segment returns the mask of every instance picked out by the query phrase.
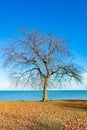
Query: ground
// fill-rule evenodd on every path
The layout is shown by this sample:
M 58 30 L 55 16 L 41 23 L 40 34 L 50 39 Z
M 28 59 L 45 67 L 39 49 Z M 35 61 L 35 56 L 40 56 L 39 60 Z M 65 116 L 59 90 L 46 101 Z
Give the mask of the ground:
M 0 102 L 0 130 L 87 130 L 87 101 L 50 101 L 46 102 L 34 101 L 4 101 Z

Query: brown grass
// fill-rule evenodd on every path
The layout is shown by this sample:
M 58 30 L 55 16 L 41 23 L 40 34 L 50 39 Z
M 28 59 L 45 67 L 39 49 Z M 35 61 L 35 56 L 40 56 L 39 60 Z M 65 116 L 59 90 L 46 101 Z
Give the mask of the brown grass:
M 5 102 L 0 102 L 0 130 L 87 130 L 87 101 L 50 101 L 46 102 L 32 101 L 9 101 Z

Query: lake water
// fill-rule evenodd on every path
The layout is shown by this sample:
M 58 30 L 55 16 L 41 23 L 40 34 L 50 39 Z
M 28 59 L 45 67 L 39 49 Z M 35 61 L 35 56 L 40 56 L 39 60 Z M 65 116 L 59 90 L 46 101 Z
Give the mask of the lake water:
M 24 90 L 22 91 L 18 90 L 18 91 L 16 90 L 14 91 L 0 91 L 0 100 L 2 101 L 6 100 L 4 101 L 9 100 L 42 100 L 43 92 L 44 91 L 38 90 Z M 48 93 L 48 99 L 51 100 L 73 100 L 71 99 L 78 100 L 87 100 L 87 90 L 49 90 Z

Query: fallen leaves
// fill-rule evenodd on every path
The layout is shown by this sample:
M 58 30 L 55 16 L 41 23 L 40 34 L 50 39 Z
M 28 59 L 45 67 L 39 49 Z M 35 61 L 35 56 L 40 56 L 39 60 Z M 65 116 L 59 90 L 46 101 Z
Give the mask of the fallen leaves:
M 73 103 L 69 101 L 49 101 L 45 103 L 41 102 L 29 101 L 30 102 L 26 101 L 23 102 L 19 101 L 15 101 L 11 102 L 0 102 L 0 130 L 87 130 L 87 101 L 83 102 L 81 102 L 81 109 L 80 106 L 80 100 L 78 103 L 77 101 Z M 69 107 L 68 105 L 69 103 Z

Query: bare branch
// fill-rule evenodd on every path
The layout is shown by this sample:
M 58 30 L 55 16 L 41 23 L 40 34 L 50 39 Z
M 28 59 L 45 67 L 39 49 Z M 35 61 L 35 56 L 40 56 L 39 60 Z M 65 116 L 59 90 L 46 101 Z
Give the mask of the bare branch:
M 25 80 L 27 85 L 27 82 L 33 82 L 35 81 L 29 80 L 32 79 L 36 78 L 40 80 L 40 81 L 43 80 L 47 85 L 47 81 L 51 79 L 52 76 L 54 79 L 55 75 L 57 80 L 58 79 L 59 82 L 64 79 L 66 79 L 66 77 L 70 79 L 75 79 L 75 80 L 80 82 L 81 80 L 80 70 L 78 66 L 74 64 L 73 63 L 70 59 L 71 59 L 70 51 L 67 46 L 66 44 L 66 40 L 57 38 L 51 35 L 48 35 L 44 36 L 36 31 L 29 31 L 27 30 L 22 36 L 11 41 L 10 42 L 7 46 L 2 48 L 3 58 L 4 56 L 3 61 L 4 67 L 8 69 L 8 72 L 12 72 L 10 74 L 12 78 L 12 74 L 15 79 L 18 79 L 15 81 L 20 82 L 20 80 Z M 68 58 L 69 59 L 70 62 L 68 62 Z M 35 84 L 36 82 L 37 81 L 36 79 Z M 44 86 L 43 84 L 42 86 Z

